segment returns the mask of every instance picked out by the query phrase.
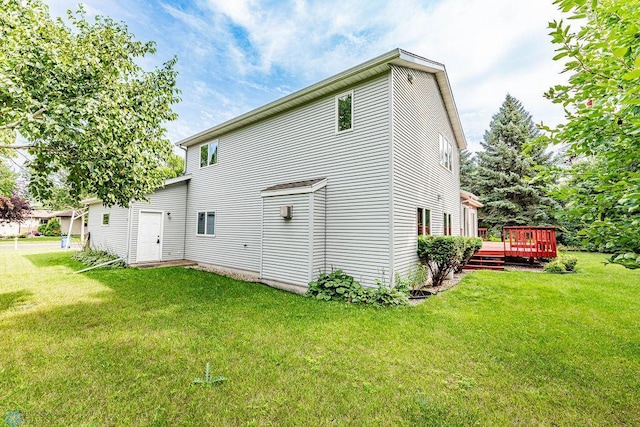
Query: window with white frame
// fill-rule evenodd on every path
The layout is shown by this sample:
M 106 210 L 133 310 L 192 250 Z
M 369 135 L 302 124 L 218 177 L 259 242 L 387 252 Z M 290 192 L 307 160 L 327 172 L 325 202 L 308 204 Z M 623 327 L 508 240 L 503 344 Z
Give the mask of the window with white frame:
M 206 235 L 215 236 L 215 212 L 211 211 L 205 212 L 197 212 L 197 235 Z
M 446 168 L 451 171 L 452 169 L 452 165 L 453 149 L 451 143 L 441 134 L 439 134 L 440 158 L 440 164 Z
M 431 234 L 431 230 L 430 223 L 431 223 L 430 210 L 425 208 L 417 208 L 417 226 L 418 224 L 417 233 L 419 235 L 427 235 Z
M 103 213 L 102 218 L 102 225 L 104 226 L 108 226 L 109 224 L 110 218 L 110 214 L 108 213 Z
M 218 140 L 214 140 L 204 144 L 200 146 L 200 167 L 204 167 L 215 164 L 217 163 L 218 145 Z
M 350 130 L 353 128 L 353 91 L 336 96 L 336 131 L 339 132 Z

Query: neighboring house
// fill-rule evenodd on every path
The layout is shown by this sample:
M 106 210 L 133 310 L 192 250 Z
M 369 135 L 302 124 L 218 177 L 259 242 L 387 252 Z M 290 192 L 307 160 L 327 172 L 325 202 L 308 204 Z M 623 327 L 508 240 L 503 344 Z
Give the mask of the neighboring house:
M 72 225 L 71 234 L 76 236 L 83 235 L 84 231 L 84 218 L 77 218 L 73 220 L 73 224 L 71 225 L 71 222 L 74 212 L 73 210 L 69 210 L 65 211 L 54 212 L 51 217 L 56 217 L 59 221 L 60 225 L 61 233 L 65 235 L 69 233 L 69 229 Z
M 92 247 L 111 250 L 131 263 L 153 260 L 186 259 L 248 274 L 265 283 L 304 286 L 321 272 L 339 268 L 369 286 L 379 279 L 391 284 L 396 274 L 405 275 L 418 263 L 416 234 L 461 234 L 461 210 L 459 176 L 459 151 L 467 146 L 444 65 L 398 49 L 181 141 L 180 146 L 186 149 L 186 176 L 167 181 L 146 203 L 135 202 L 128 208 L 107 208 L 97 200 L 89 202 L 89 227 Z
M 47 223 L 52 216 L 53 212 L 49 210 L 36 209 L 31 211 L 27 218 L 20 224 L 20 234 L 30 234 L 37 231 L 39 226 Z
M 479 200 L 478 196 L 470 192 L 463 190 L 460 191 L 461 209 L 461 235 L 469 237 L 478 237 L 477 216 L 477 209 L 484 206 Z

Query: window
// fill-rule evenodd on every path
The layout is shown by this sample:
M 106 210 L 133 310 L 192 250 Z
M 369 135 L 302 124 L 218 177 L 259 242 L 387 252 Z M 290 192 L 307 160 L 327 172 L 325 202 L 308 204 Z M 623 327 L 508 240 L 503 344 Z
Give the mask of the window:
M 208 235 L 215 236 L 215 212 L 197 212 L 197 235 Z
M 351 130 L 353 126 L 353 92 L 349 92 L 336 97 L 336 116 L 337 120 L 336 127 L 336 131 L 339 132 Z
M 103 226 L 107 226 L 109 225 L 110 215 L 109 213 L 104 213 L 102 216 L 102 224 Z
M 439 134 L 440 154 L 440 164 L 446 168 L 451 171 L 452 169 L 452 165 L 453 149 L 451 143 L 441 134 Z
M 200 146 L 200 167 L 204 167 L 215 164 L 217 163 L 218 139 L 213 141 L 209 142 Z
M 451 214 L 444 213 L 443 215 L 444 225 L 444 235 L 452 235 L 452 218 Z
M 431 222 L 430 215 L 430 210 L 421 208 L 417 208 L 417 222 L 418 226 L 417 233 L 419 235 L 430 235 L 430 223 Z

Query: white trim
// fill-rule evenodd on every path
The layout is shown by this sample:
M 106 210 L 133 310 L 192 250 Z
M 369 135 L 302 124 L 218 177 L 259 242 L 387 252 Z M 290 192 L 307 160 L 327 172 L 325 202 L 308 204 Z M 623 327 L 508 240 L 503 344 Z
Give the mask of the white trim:
M 101 222 L 101 226 L 104 227 L 109 227 L 110 223 L 110 213 L 112 212 L 103 212 L 102 215 Z M 105 215 L 107 215 L 108 216 L 106 225 L 104 222 Z
M 217 222 L 217 211 L 215 210 L 196 210 L 196 220 L 195 224 L 196 228 L 196 237 L 207 237 L 212 238 L 216 236 Z M 205 213 L 205 233 L 202 234 L 198 233 L 198 217 L 199 213 Z M 206 231 L 207 231 L 208 213 L 213 213 L 214 215 L 214 234 L 207 234 Z
M 140 231 L 141 217 L 143 213 L 153 213 L 160 214 L 160 236 L 159 234 L 160 244 L 158 259 L 156 260 L 144 260 L 141 262 L 146 262 L 163 261 L 164 231 L 165 211 L 161 210 L 147 209 L 140 209 L 138 213 L 138 223 L 136 247 L 136 263 L 140 262 Z
M 132 239 L 131 237 L 133 224 L 132 221 L 132 206 L 129 206 L 127 214 L 128 227 L 127 228 L 127 245 L 126 262 L 127 264 L 131 263 L 132 259 L 131 249 Z
M 317 191 L 325 187 L 328 183 L 328 179 L 326 178 L 312 185 L 304 186 L 300 187 L 286 188 L 273 190 L 269 190 L 261 191 L 261 197 L 271 197 L 288 195 L 303 194 L 312 193 Z
M 339 94 L 334 97 L 334 121 L 335 125 L 334 128 L 335 134 L 341 134 L 351 132 L 353 131 L 355 126 L 354 119 L 354 89 Z M 346 96 L 351 96 L 351 125 L 349 128 L 341 130 L 339 128 L 339 99 Z
M 181 182 L 190 180 L 191 178 L 191 174 L 184 174 L 186 175 L 179 176 L 174 178 L 168 179 L 164 182 L 163 187 L 166 186 Z
M 262 279 L 263 277 L 263 256 L 264 250 L 263 252 L 264 230 L 264 198 L 261 198 L 261 212 L 260 235 L 260 257 L 259 278 Z

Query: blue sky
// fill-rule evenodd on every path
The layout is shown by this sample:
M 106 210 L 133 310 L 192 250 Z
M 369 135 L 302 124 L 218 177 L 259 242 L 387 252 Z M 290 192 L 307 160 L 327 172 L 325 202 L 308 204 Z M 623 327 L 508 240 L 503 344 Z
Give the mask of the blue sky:
M 536 122 L 555 124 L 562 120 L 562 110 L 543 97 L 544 90 L 566 79 L 560 73 L 562 66 L 550 60 L 554 54 L 546 24 L 561 17 L 549 0 L 399 0 L 389 1 L 367 0 L 284 0 L 84 0 L 88 15 L 107 15 L 126 24 L 138 40 L 157 42 L 157 54 L 143 66 L 149 69 L 177 55 L 178 86 L 182 92 L 182 102 L 174 108 L 181 117 L 168 125 L 169 137 L 174 142 L 210 127 L 398 47 L 445 64 L 470 149 L 477 152 L 483 133 L 508 92 L 521 100 Z M 76 9 L 78 0 L 45 0 L 54 16 L 64 15 L 66 9 Z

